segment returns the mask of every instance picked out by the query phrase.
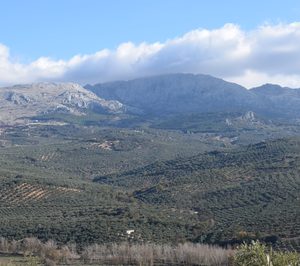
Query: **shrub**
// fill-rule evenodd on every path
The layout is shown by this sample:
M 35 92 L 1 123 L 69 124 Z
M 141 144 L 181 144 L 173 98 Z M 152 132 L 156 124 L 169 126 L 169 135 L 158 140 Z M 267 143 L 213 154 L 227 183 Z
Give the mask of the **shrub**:
M 266 254 L 266 247 L 258 241 L 253 241 L 250 245 L 246 244 L 242 244 L 237 250 L 237 252 L 235 256 L 234 265 L 237 266 L 267 266 L 268 264 L 268 260 Z
M 40 240 L 36 238 L 32 237 L 28 237 L 30 238 L 25 238 L 22 242 L 22 248 L 21 246 L 24 256 L 29 256 L 38 254 L 40 252 L 42 244 Z
M 252 244 L 243 244 L 238 248 L 236 253 L 234 257 L 234 266 L 300 266 L 300 257 L 298 253 L 292 252 L 282 252 L 274 251 L 268 248 L 263 244 L 258 241 L 252 241 Z
M 294 266 L 299 266 L 300 264 L 300 257 L 298 253 L 294 252 L 275 252 L 272 257 L 272 262 L 273 266 L 281 266 L 285 265 Z

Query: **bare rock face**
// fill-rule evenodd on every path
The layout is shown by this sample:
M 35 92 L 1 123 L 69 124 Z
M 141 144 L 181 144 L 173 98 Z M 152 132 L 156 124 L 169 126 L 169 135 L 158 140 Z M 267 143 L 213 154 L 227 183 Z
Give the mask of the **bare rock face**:
M 88 98 L 86 99 L 85 95 L 81 92 L 75 92 L 65 91 L 64 93 L 60 94 L 57 98 L 58 101 L 62 101 L 63 104 L 68 105 L 74 106 L 76 107 L 85 109 L 88 108 Z
M 14 103 L 14 104 L 19 105 L 25 105 L 29 103 L 30 102 L 30 98 L 25 95 L 24 95 L 21 93 L 9 92 L 11 93 L 8 93 L 6 100 L 7 100 Z
M 125 111 L 125 106 L 120 102 L 113 100 L 104 100 L 93 93 L 74 83 L 33 83 L 35 84 L 17 85 L 10 87 L 0 88 L 0 121 L 5 124 L 23 123 L 28 118 L 41 114 L 52 113 L 70 113 L 76 115 L 84 115 L 87 110 L 95 110 L 107 113 L 119 113 Z
M 253 111 L 249 111 L 247 112 L 242 116 L 240 118 L 241 120 L 250 122 L 254 122 L 256 119 L 255 113 Z

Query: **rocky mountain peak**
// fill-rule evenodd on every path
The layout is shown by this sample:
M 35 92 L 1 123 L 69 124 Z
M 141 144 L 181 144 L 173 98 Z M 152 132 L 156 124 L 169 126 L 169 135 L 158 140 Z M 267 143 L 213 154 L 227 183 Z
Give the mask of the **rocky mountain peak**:
M 123 112 L 125 108 L 122 103 L 114 100 L 106 100 L 99 97 L 92 92 L 87 90 L 78 84 L 74 83 L 50 83 L 45 82 L 41 83 L 37 83 L 21 85 L 17 85 L 9 87 L 0 88 L 0 110 L 3 109 L 0 116 L 0 121 L 10 124 L 14 124 L 14 121 L 18 121 L 26 117 L 31 117 L 36 115 L 56 112 L 63 113 L 70 113 L 76 115 L 84 115 L 87 110 L 91 109 L 103 112 L 112 113 L 116 113 Z M 4 111 L 10 109 L 10 113 Z

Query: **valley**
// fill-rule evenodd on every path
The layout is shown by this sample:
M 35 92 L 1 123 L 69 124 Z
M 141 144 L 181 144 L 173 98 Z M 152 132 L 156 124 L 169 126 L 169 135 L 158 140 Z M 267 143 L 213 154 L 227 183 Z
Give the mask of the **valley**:
M 21 86 L 22 95 L 13 95 L 1 100 L 6 104 L 1 107 L 0 162 L 0 235 L 10 240 L 36 237 L 43 241 L 54 240 L 60 245 L 76 243 L 79 248 L 96 243 L 100 244 L 119 243 L 136 243 L 177 244 L 187 242 L 228 246 L 233 246 L 256 239 L 271 245 L 276 249 L 300 251 L 300 126 L 295 105 L 287 119 L 283 110 L 280 115 L 253 104 L 234 106 L 228 97 L 218 104 L 229 85 L 229 92 L 240 98 L 236 91 L 242 90 L 242 99 L 246 100 L 248 91 L 236 85 L 228 84 L 210 77 L 202 84 L 203 76 L 193 78 L 189 75 L 183 77 L 174 75 L 177 83 L 186 88 L 186 99 L 195 97 L 195 92 L 199 85 L 207 89 L 216 84 L 222 87 L 220 96 L 208 96 L 203 102 L 218 106 L 214 112 L 207 106 L 199 108 L 194 104 L 183 107 L 172 102 L 168 105 L 163 101 L 174 101 L 177 91 L 169 92 L 168 100 L 161 94 L 161 100 L 155 97 L 156 106 L 142 102 L 133 106 L 130 97 L 116 90 L 115 97 L 108 95 L 109 89 L 91 89 L 93 93 L 82 87 L 71 85 L 42 84 Z M 39 103 L 25 100 L 39 89 L 43 95 L 42 100 L 35 98 Z M 168 76 L 160 79 L 161 90 L 170 85 Z M 52 109 L 57 103 L 54 98 L 65 108 Z M 5 111 L 8 105 L 12 108 L 12 115 Z M 151 82 L 157 83 L 160 77 L 155 77 Z M 136 81 L 139 87 L 146 81 L 142 81 Z M 6 87 L 3 91 L 12 91 Z M 104 85 L 111 88 L 112 84 Z
M 135 0 L 46 1 L 32 0 L 2 0 L 1 4 L 0 65 L 0 266 L 282 266 L 300 266 L 300 1 L 230 1 L 168 0 L 139 1 Z

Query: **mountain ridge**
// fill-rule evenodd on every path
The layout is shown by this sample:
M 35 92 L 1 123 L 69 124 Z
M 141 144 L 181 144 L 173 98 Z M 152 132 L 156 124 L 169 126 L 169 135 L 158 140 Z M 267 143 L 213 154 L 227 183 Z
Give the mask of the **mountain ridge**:
M 161 112 L 165 113 L 188 112 L 199 112 L 221 111 L 225 110 L 227 111 L 239 109 L 246 111 L 250 108 L 252 103 L 259 99 L 253 94 L 248 92 L 247 89 L 237 84 L 228 82 L 208 75 L 180 74 L 169 74 L 164 75 L 149 77 L 126 81 L 121 81 L 99 84 L 92 86 L 90 85 L 84 86 L 98 95 L 106 99 L 114 99 L 122 102 L 127 105 L 146 110 L 146 112 L 156 114 Z
M 268 84 L 248 90 L 244 87 L 237 84 L 207 75 L 199 74 L 167 74 L 165 75 L 155 76 L 125 81 L 120 81 L 90 85 L 86 85 L 85 88 L 106 99 L 112 99 L 117 100 L 126 105 L 131 106 L 144 111 L 144 113 L 158 115 L 163 114 L 186 113 L 225 112 L 236 111 L 243 112 L 252 111 L 270 117 L 282 116 L 284 117 L 289 116 L 292 118 L 299 117 L 300 110 L 298 106 L 298 99 L 300 102 L 300 94 L 298 90 L 287 89 L 288 93 L 283 93 L 284 99 L 279 101 L 274 99 L 275 95 L 267 95 L 263 92 Z M 297 94 L 297 99 L 290 99 Z
M 146 117 L 158 117 L 172 115 L 216 113 L 235 112 L 245 113 L 252 112 L 268 119 L 277 119 L 300 120 L 300 90 L 284 87 L 274 84 L 266 84 L 248 90 L 244 87 L 209 75 L 197 74 L 167 74 L 163 75 L 148 77 L 125 81 L 118 81 L 93 85 L 87 85 L 83 87 L 75 83 L 55 83 L 45 82 L 13 86 L 0 88 L 0 124 L 9 124 L 24 123 L 36 116 L 54 113 L 61 113 L 81 116 L 89 112 L 116 114 L 131 114 L 142 119 Z

